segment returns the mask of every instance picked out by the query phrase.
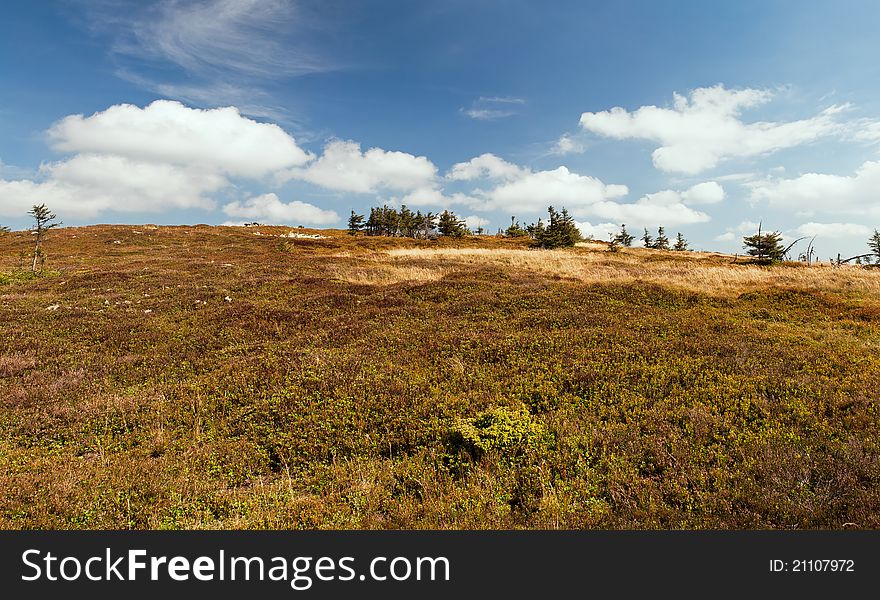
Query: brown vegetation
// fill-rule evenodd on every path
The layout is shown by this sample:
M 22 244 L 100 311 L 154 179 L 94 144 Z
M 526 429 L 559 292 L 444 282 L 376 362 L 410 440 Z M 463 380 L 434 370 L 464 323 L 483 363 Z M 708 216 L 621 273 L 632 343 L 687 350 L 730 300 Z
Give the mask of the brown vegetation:
M 0 494 L 0 526 L 8 528 L 339 528 L 634 527 L 737 528 L 880 527 L 880 410 L 880 270 L 783 265 L 771 268 L 731 265 L 729 256 L 625 248 L 614 254 L 594 246 L 552 251 L 528 250 L 528 241 L 487 237 L 437 241 L 363 237 L 322 231 L 323 238 L 287 238 L 288 228 L 103 226 L 56 229 L 46 243 L 49 260 L 44 278 L 21 277 L 22 257 L 33 243 L 24 232 L 0 237 Z

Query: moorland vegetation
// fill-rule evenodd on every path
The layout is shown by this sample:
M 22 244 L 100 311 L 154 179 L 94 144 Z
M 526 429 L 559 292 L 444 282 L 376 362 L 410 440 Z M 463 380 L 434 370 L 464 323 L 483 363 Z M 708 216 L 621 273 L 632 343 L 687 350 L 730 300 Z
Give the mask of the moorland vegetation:
M 769 266 L 716 253 L 675 251 L 587 241 L 549 251 L 536 248 L 534 233 L 512 221 L 524 235 L 436 235 L 379 235 L 282 227 L 106 226 L 55 228 L 41 243 L 42 273 L 32 274 L 35 233 L 4 232 L 0 240 L 0 528 L 880 528 L 880 269 L 849 263 L 780 262 Z M 446 216 L 452 232 L 462 221 Z

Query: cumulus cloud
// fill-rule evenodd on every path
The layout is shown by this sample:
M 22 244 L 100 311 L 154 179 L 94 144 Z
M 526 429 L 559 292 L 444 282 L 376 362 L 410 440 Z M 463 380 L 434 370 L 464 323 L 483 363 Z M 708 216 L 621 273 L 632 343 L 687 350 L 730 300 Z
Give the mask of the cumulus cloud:
M 572 214 L 584 214 L 585 208 L 607 200 L 624 196 L 629 192 L 626 185 L 606 184 L 597 178 L 573 173 L 566 166 L 561 166 L 556 169 L 533 172 L 525 169 L 518 178 L 503 181 L 489 191 L 477 191 L 474 195 L 481 196 L 484 210 L 502 209 L 509 211 L 531 213 L 542 212 L 550 205 L 568 208 Z
M 536 214 L 545 212 L 548 206 L 565 207 L 574 215 L 592 214 L 588 207 L 628 195 L 627 185 L 607 184 L 597 178 L 576 173 L 563 166 L 550 170 L 536 171 L 508 162 L 493 154 L 487 153 L 455 165 L 446 173 L 446 179 L 452 181 L 465 181 L 482 180 L 490 184 L 489 189 L 477 188 L 466 194 L 455 194 L 450 197 L 437 193 L 437 200 L 443 199 L 449 202 L 466 205 L 475 210 L 502 210 L 514 213 Z
M 216 172 L 194 169 L 187 169 L 171 164 L 140 162 L 116 155 L 76 155 L 69 160 L 43 165 L 40 170 L 41 180 L 0 180 L 0 214 L 18 217 L 33 205 L 45 203 L 61 214 L 92 218 L 105 211 L 132 212 L 157 212 L 172 208 L 195 208 L 210 209 L 215 205 L 209 195 L 228 185 L 226 178 Z
M 872 231 L 869 227 L 860 224 L 846 223 L 823 223 L 810 222 L 800 225 L 795 231 L 798 236 L 811 237 L 817 237 L 839 239 L 854 238 L 866 238 L 870 236 Z
M 247 199 L 241 203 L 237 201 L 226 204 L 223 208 L 223 212 L 231 217 L 253 220 L 269 224 L 295 224 L 330 225 L 338 222 L 340 218 L 336 212 L 322 209 L 314 205 L 300 201 L 282 202 L 275 193 L 269 193 Z
M 465 224 L 471 231 L 475 231 L 479 228 L 484 228 L 490 224 L 490 220 L 477 215 L 470 215 L 465 217 L 464 218 Z
M 671 190 L 665 190 L 660 192 L 647 194 L 634 203 L 623 203 L 608 201 L 599 202 L 589 206 L 584 213 L 620 223 L 630 224 L 642 227 L 648 227 L 657 225 L 670 226 L 706 222 L 711 219 L 707 214 L 693 209 L 686 205 L 684 198 L 687 192 L 679 192 Z
M 799 211 L 799 213 L 828 212 L 876 217 L 880 216 L 880 205 L 877 201 L 877 191 L 880 187 L 880 161 L 869 161 L 862 164 L 852 176 L 812 173 L 807 173 L 795 178 L 784 178 L 753 182 L 748 184 L 751 189 L 750 198 L 753 203 L 764 203 L 773 208 Z
M 715 237 L 715 241 L 722 241 L 727 242 L 741 239 L 744 235 L 756 233 L 761 223 L 750 221 L 742 221 L 737 226 L 727 229 L 727 231 Z M 763 230 L 767 231 L 766 226 Z
M 697 184 L 693 186 L 686 191 L 681 193 L 681 199 L 683 203 L 690 205 L 699 205 L 716 204 L 722 202 L 725 197 L 725 192 L 722 186 L 714 181 L 710 181 Z
M 294 139 L 276 125 L 259 123 L 242 116 L 235 108 L 205 110 L 193 109 L 172 101 L 157 101 L 143 108 L 131 105 L 117 105 L 90 116 L 72 115 L 57 122 L 48 130 L 48 138 L 56 150 L 73 154 L 66 159 L 42 165 L 36 177 L 9 181 L 0 179 L 0 214 L 18 216 L 33 204 L 45 203 L 61 214 L 73 217 L 94 217 L 105 212 L 154 212 L 172 209 L 214 209 L 214 194 L 232 187 L 232 178 L 258 179 L 280 170 L 308 162 L 312 157 L 299 148 Z
M 455 181 L 467 181 L 484 178 L 513 180 L 520 178 L 527 174 L 528 170 L 506 161 L 491 153 L 485 153 L 468 161 L 456 163 L 446 174 L 447 179 Z
M 437 170 L 436 166 L 424 156 L 419 156 L 397 151 L 387 151 L 380 148 L 372 148 L 363 153 L 358 142 L 342 140 L 332 140 L 325 145 L 323 153 L 320 157 L 305 168 L 295 168 L 288 171 L 283 178 L 304 180 L 328 189 L 360 193 L 375 193 L 380 190 L 409 191 L 420 189 L 432 189 L 435 185 Z
M 143 108 L 128 104 L 116 105 L 90 116 L 74 115 L 63 118 L 49 129 L 48 134 L 53 146 L 60 151 L 122 156 L 139 161 L 194 165 L 236 176 L 259 177 L 268 173 L 306 163 L 311 157 L 298 146 L 293 138 L 277 125 L 257 122 L 242 116 L 235 107 L 204 110 L 189 108 L 176 101 L 158 100 Z
M 575 223 L 583 237 L 592 239 L 606 241 L 619 230 L 619 224 L 615 223 L 603 223 L 595 225 L 589 222 L 575 222 Z
M 692 91 L 689 98 L 674 93 L 673 108 L 662 108 L 655 106 L 643 106 L 632 112 L 620 107 L 598 112 L 584 112 L 579 121 L 584 130 L 615 139 L 643 139 L 660 143 L 652 154 L 653 164 L 663 171 L 695 174 L 714 167 L 724 160 L 736 157 L 752 157 L 807 143 L 828 135 L 842 132 L 844 128 L 835 116 L 847 106 L 833 106 L 808 119 L 786 122 L 744 122 L 740 117 L 743 110 L 767 103 L 774 97 L 771 91 L 754 89 L 729 90 L 720 84 L 712 87 L 699 88 Z

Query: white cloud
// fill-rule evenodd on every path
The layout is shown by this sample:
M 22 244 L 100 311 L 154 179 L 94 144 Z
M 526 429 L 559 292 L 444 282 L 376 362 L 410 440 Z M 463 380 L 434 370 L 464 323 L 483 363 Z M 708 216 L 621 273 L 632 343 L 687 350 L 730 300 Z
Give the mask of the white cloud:
M 273 193 L 269 193 L 247 199 L 241 203 L 237 201 L 226 204 L 223 208 L 223 212 L 229 216 L 234 217 L 254 220 L 269 224 L 292 224 L 329 225 L 339 222 L 340 218 L 336 212 L 321 209 L 317 206 L 299 201 L 284 203 Z
M 844 128 L 835 118 L 847 106 L 832 106 L 809 119 L 787 122 L 743 122 L 740 118 L 741 111 L 769 102 L 774 95 L 769 91 L 753 89 L 729 90 L 720 84 L 712 87 L 694 89 L 688 98 L 675 93 L 673 108 L 661 108 L 654 106 L 643 106 L 631 113 L 620 106 L 607 111 L 582 113 L 580 124 L 584 130 L 615 139 L 643 139 L 657 142 L 661 145 L 651 153 L 654 165 L 660 170 L 695 174 L 714 167 L 724 160 L 735 157 L 752 157 L 810 142 L 824 136 L 842 132 Z
M 618 232 L 620 225 L 616 223 L 605 223 L 593 225 L 589 222 L 575 222 L 582 236 L 596 240 L 608 241 L 610 237 Z
M 475 120 L 496 120 L 512 116 L 516 114 L 516 111 L 499 109 L 477 108 L 471 108 L 467 109 L 461 109 L 463 114 Z
M 235 107 L 204 110 L 189 108 L 176 101 L 159 100 L 143 108 L 128 104 L 117 105 L 88 117 L 71 115 L 55 123 L 47 133 L 55 149 L 67 152 L 79 152 L 121 156 L 138 161 L 179 164 L 215 170 L 234 176 L 259 177 L 278 170 L 306 163 L 310 158 L 283 129 L 273 124 L 259 123 L 242 116 Z
M 471 231 L 475 231 L 480 227 L 484 228 L 490 224 L 490 220 L 476 215 L 471 215 L 464 217 L 465 224 Z
M 495 186 L 488 189 L 477 188 L 466 194 L 458 193 L 446 197 L 439 191 L 434 192 L 433 204 L 449 203 L 466 205 L 475 210 L 502 210 L 510 213 L 541 214 L 551 205 L 559 209 L 566 208 L 574 215 L 591 214 L 587 207 L 624 196 L 629 192 L 626 185 L 606 184 L 597 178 L 574 173 L 564 166 L 551 170 L 534 171 L 506 161 L 493 154 L 487 153 L 465 162 L 456 163 L 446 174 L 446 180 L 457 181 L 487 180 Z M 422 198 L 427 199 L 428 195 L 422 194 Z
M 732 230 L 742 234 L 747 234 L 756 233 L 760 226 L 762 228 L 762 223 L 751 221 L 742 221 Z M 763 227 L 763 231 L 767 231 L 767 227 Z
M 294 139 L 276 125 L 264 124 L 245 118 L 234 108 L 203 110 L 193 109 L 173 101 L 157 101 L 144 108 L 128 105 L 117 105 L 88 117 L 81 115 L 68 116 L 51 126 L 48 136 L 55 148 L 74 155 L 56 162 L 42 165 L 37 176 L 12 181 L 0 179 L 0 215 L 19 216 L 34 204 L 45 203 L 63 217 L 94 217 L 105 212 L 155 212 L 173 209 L 214 209 L 214 194 L 232 187 L 231 177 L 258 179 L 280 170 L 305 163 L 313 158 L 299 148 Z M 305 217 L 328 219 L 327 215 L 309 213 L 302 207 L 297 207 Z
M 484 210 L 502 210 L 529 213 L 544 212 L 548 206 L 565 207 L 573 214 L 584 214 L 584 208 L 606 200 L 624 196 L 629 192 L 625 185 L 607 184 L 596 178 L 571 172 L 566 166 L 561 166 L 556 169 L 536 172 L 525 170 L 518 178 L 504 181 L 489 191 L 477 191 L 473 194 L 482 198 Z
M 791 210 L 802 212 L 818 212 L 848 214 L 875 218 L 880 217 L 880 205 L 878 201 L 877 191 L 880 187 L 880 161 L 869 161 L 862 164 L 851 177 L 827 174 L 807 173 L 795 178 L 759 181 L 748 184 L 751 188 L 750 201 L 757 203 L 764 203 L 773 208 Z
M 583 143 L 575 139 L 569 134 L 563 134 L 556 142 L 550 152 L 552 154 L 559 155 L 563 155 L 575 153 L 583 153 L 585 149 Z
M 681 193 L 682 202 L 689 205 L 699 205 L 716 204 L 722 202 L 725 197 L 725 192 L 722 186 L 714 181 L 710 181 L 697 184 L 693 186 L 686 191 Z
M 634 203 L 622 203 L 607 201 L 600 202 L 590 205 L 583 213 L 592 215 L 619 223 L 624 223 L 641 227 L 666 226 L 700 223 L 709 221 L 710 217 L 706 214 L 686 206 L 684 198 L 687 192 L 679 192 L 671 190 L 666 190 L 658 192 L 647 194 Z
M 293 168 L 284 175 L 284 179 L 298 179 L 310 182 L 328 189 L 360 193 L 375 193 L 381 189 L 400 191 L 410 191 L 418 189 L 432 189 L 435 185 L 437 170 L 436 166 L 424 156 L 417 157 L 408 153 L 372 148 L 363 153 L 359 144 L 353 141 L 333 140 L 326 144 L 322 156 L 305 168 Z
M 480 96 L 476 102 L 480 104 L 525 104 L 525 99 L 517 97 L 507 96 Z
M 863 119 L 855 124 L 852 136 L 856 141 L 873 142 L 880 142 L 880 121 L 877 121 L 869 119 Z
M 506 161 L 491 153 L 485 153 L 468 161 L 457 163 L 447 172 L 446 178 L 455 181 L 468 181 L 483 178 L 512 180 L 520 178 L 527 174 L 528 170 Z
M 516 97 L 496 96 L 481 96 L 472 103 L 471 108 L 461 108 L 460 112 L 472 119 L 479 120 L 494 120 L 509 117 L 517 114 L 517 111 L 512 108 L 512 106 L 525 104 L 525 99 Z
M 757 174 L 753 172 L 742 172 L 738 173 L 731 173 L 715 177 L 716 181 L 729 182 L 727 181 L 738 182 L 745 182 L 753 180 L 757 177 Z
M 761 225 L 760 223 L 751 221 L 742 221 L 736 226 L 728 229 L 726 232 L 715 237 L 715 241 L 724 241 L 726 242 L 741 239 L 744 235 L 756 233 Z M 763 231 L 769 231 L 768 228 L 764 227 Z
M 795 231 L 798 236 L 840 239 L 853 238 L 867 238 L 871 235 L 872 231 L 869 227 L 860 224 L 846 223 L 822 223 L 811 222 L 800 225 Z
M 172 164 L 141 162 L 118 156 L 85 154 L 75 156 L 68 160 L 41 166 L 42 181 L 24 180 L 10 181 L 0 180 L 0 213 L 9 216 L 20 216 L 33 205 L 45 203 L 61 215 L 93 217 L 105 211 L 136 212 L 156 212 L 172 208 L 212 208 L 214 204 L 209 194 L 228 185 L 228 181 L 220 174 L 208 170 L 186 169 Z

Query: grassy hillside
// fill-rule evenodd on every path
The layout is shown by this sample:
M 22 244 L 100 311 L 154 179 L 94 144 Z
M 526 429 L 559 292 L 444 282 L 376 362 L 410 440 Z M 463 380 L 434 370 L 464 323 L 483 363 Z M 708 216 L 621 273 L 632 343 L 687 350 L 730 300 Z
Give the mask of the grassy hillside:
M 788 266 L 769 269 L 730 264 L 730 256 L 628 249 L 614 254 L 597 247 L 531 252 L 522 241 L 488 238 L 433 242 L 351 237 L 331 231 L 319 239 L 281 237 L 289 228 L 99 226 L 54 230 L 46 242 L 50 274 L 34 281 L 15 273 L 31 240 L 26 233 L 0 234 L 0 527 L 11 528 L 631 528 L 880 528 L 880 269 Z

